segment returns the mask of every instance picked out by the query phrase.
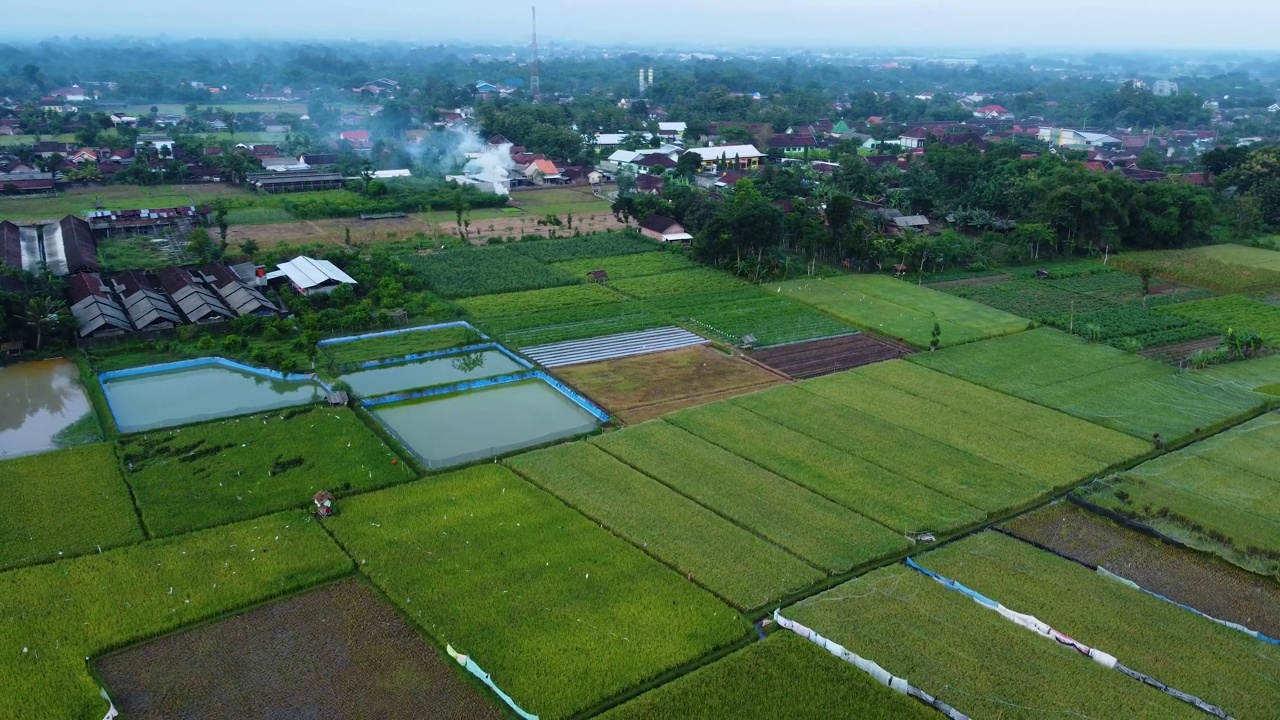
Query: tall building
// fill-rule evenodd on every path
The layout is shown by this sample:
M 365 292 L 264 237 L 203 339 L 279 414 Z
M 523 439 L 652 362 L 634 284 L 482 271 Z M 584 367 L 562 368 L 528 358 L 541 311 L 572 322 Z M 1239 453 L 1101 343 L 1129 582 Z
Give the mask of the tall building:
M 1154 95 L 1164 97 L 1172 96 L 1177 94 L 1179 90 L 1176 82 L 1165 80 L 1158 80 L 1154 83 L 1153 90 Z

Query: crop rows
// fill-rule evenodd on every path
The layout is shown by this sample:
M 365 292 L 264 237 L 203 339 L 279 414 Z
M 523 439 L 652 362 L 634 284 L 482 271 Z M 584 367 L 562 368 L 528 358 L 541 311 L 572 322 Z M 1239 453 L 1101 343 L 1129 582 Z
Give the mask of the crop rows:
M 1031 614 L 1081 642 L 1116 656 L 1122 664 L 1221 707 L 1234 717 L 1267 717 L 1280 705 L 1280 649 L 1105 578 L 1081 566 L 998 533 L 986 532 L 927 554 L 917 560 L 924 567 L 955 580 L 1015 611 Z M 969 603 L 975 613 L 990 614 L 957 593 L 960 602 Z M 1135 681 L 1133 694 L 1154 692 Z M 1081 656 L 1076 663 L 1092 664 Z
M 557 263 L 581 259 L 607 257 L 652 252 L 663 248 L 660 244 L 637 234 L 607 233 L 594 234 L 560 239 L 527 241 L 514 244 L 508 247 L 513 250 L 543 263 Z
M 1077 491 L 1085 499 L 1143 523 L 1188 544 L 1215 553 L 1248 569 L 1280 575 L 1280 463 L 1276 463 L 1276 448 L 1280 441 L 1280 419 L 1266 415 L 1236 428 Z
M 663 298 L 654 305 L 696 331 L 728 339 L 736 342 L 748 334 L 756 337 L 756 346 L 765 347 L 812 339 L 852 333 L 853 328 L 807 306 L 774 296 L 753 287 L 744 287 L 731 291 L 692 294 Z
M 5 692 L 0 693 L 0 717 L 82 718 L 102 716 L 106 710 L 97 681 L 88 674 L 84 659 L 350 572 L 352 562 L 305 513 L 293 511 L 213 529 L 139 544 L 51 564 L 0 572 L 0 665 Z
M 488 464 L 344 501 L 338 515 L 325 522 L 366 573 L 415 623 L 441 644 L 447 643 L 473 657 L 522 708 L 545 718 L 562 718 L 582 711 L 685 662 L 746 635 L 749 625 L 714 597 L 500 466 Z
M 603 286 L 594 283 L 473 297 L 459 301 L 459 305 L 471 315 L 481 320 L 489 318 L 515 314 L 535 314 L 551 311 L 616 303 L 620 301 L 620 296 Z
M 656 300 L 663 303 L 667 297 L 721 292 L 751 290 L 751 285 L 725 272 L 706 268 L 696 268 L 653 276 L 624 279 L 608 284 L 611 288 L 633 297 Z
M 80 554 L 141 541 L 143 537 L 129 494 L 110 444 L 101 443 L 46 454 L 21 457 L 0 462 L 0 491 L 5 499 L 6 517 L 0 527 L 0 569 Z
M 509 458 L 507 465 L 585 514 L 743 610 L 760 607 L 816 582 L 824 575 L 788 553 L 626 465 L 591 444 L 577 442 Z
M 651 691 L 602 716 L 602 720 L 717 720 L 724 717 L 739 720 L 825 720 L 836 714 L 861 720 L 932 720 L 938 716 L 922 704 L 876 683 L 869 675 L 794 634 L 781 631 L 724 658 Z
M 888 553 L 905 549 L 905 539 L 833 502 L 804 489 L 775 474 L 672 425 L 664 423 L 647 423 L 619 432 L 612 433 L 592 442 L 630 466 L 697 502 L 746 527 L 826 570 L 842 572 Z
M 953 530 L 979 522 L 986 515 L 974 507 L 896 474 L 880 466 L 836 449 L 807 435 L 794 431 L 731 403 L 718 403 L 669 415 L 665 420 L 722 447 L 841 505 L 898 532 Z
M 695 264 L 675 253 L 663 252 L 648 252 L 642 253 L 599 258 L 590 258 L 556 263 L 556 267 L 568 273 L 582 277 L 595 270 L 603 270 L 608 274 L 608 281 L 657 275 L 697 268 Z
M 1267 403 L 1265 398 L 1234 385 L 1215 381 L 1212 377 L 1178 372 L 1163 364 L 1103 346 L 1085 343 L 1059 331 L 1044 328 L 936 353 L 920 353 L 906 360 L 1142 438 L 1151 438 L 1158 433 L 1163 443 L 1176 442 L 1254 411 Z
M 781 296 L 812 305 L 855 326 L 895 338 L 919 348 L 928 347 L 935 322 L 940 326 L 940 346 L 958 345 L 985 338 L 1019 332 L 1027 327 L 1026 320 L 1002 311 L 888 277 L 847 275 L 835 278 L 790 281 L 773 287 Z
M 156 536 L 169 535 L 308 504 L 313 494 L 324 489 L 338 494 L 373 489 L 412 479 L 414 474 L 349 409 L 306 409 L 223 420 L 172 430 L 158 430 L 121 439 L 121 451 L 146 527 Z
M 1271 346 L 1280 345 L 1280 307 L 1233 295 L 1164 307 L 1161 312 L 1219 329 L 1251 330 L 1258 333 Z
M 915 570 L 899 565 L 872 572 L 785 609 L 782 614 L 807 626 L 975 718 L 1038 717 L 1115 717 L 1204 718 L 1197 710 L 1028 631 L 975 604 L 973 600 L 944 587 Z
M 448 250 L 417 257 L 413 260 L 418 272 L 430 289 L 448 298 L 460 298 L 576 284 L 582 280 L 563 271 L 540 262 L 523 253 L 513 250 L 514 245 L 488 248 Z
M 1096 340 L 1121 346 L 1135 342 L 1142 347 L 1155 347 L 1213 335 L 1215 329 L 1205 324 L 1144 308 L 1140 302 L 1120 303 L 1108 297 L 1129 290 L 1130 279 L 1137 278 L 1126 273 L 1112 272 L 1104 274 L 1049 281 L 1028 279 L 948 288 L 946 292 Z M 1137 295 L 1141 296 L 1140 280 Z

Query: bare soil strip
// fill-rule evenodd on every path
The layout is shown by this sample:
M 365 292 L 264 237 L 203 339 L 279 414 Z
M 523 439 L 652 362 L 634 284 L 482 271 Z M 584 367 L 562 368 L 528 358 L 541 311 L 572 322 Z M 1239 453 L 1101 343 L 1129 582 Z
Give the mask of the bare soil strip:
M 864 333 L 855 335 L 794 344 L 752 352 L 750 356 L 754 360 L 796 379 L 805 379 L 833 373 L 911 354 L 911 349 L 899 343 Z

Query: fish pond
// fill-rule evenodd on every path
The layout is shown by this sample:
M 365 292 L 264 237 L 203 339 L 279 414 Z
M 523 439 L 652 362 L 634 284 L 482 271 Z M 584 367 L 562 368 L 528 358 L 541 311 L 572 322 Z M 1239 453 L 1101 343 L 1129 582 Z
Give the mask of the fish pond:
M 575 399 L 543 379 L 536 378 L 490 385 L 483 388 L 398 402 L 378 404 L 368 408 L 396 437 L 428 467 L 440 468 L 493 456 L 592 431 L 607 416 L 584 400 Z
M 100 380 L 117 426 L 122 433 L 131 433 L 316 402 L 325 398 L 325 387 L 305 376 L 284 376 L 279 373 L 253 368 L 219 358 L 204 359 L 111 372 L 101 375 Z
M 372 397 L 400 391 L 449 384 L 525 371 L 527 367 L 498 349 L 492 347 L 475 349 L 469 352 L 455 353 L 413 361 L 376 366 L 343 375 L 341 379 L 349 384 L 354 392 L 362 397 Z
M 0 457 L 11 457 L 42 452 L 74 443 L 73 435 L 90 434 L 96 437 L 100 431 L 89 401 L 81 384 L 75 364 L 65 359 L 52 359 L 17 364 L 0 368 Z

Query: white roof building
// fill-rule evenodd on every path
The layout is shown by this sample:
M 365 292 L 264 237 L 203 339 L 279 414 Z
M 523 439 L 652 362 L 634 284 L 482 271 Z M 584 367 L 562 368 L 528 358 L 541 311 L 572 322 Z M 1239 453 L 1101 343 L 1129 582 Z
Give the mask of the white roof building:
M 704 162 L 714 162 L 722 158 L 729 160 L 736 158 L 743 160 L 754 158 L 762 158 L 766 156 L 753 145 L 725 145 L 712 147 L 693 148 L 688 151 L 698 154 Z
M 329 261 L 315 259 L 304 256 L 300 256 L 278 265 L 278 270 L 267 275 L 268 280 L 285 277 L 301 295 L 331 293 L 336 287 L 345 284 L 355 285 L 356 281 Z
M 669 135 L 682 135 L 687 129 L 687 123 L 683 122 L 658 122 L 659 134 L 666 136 Z

